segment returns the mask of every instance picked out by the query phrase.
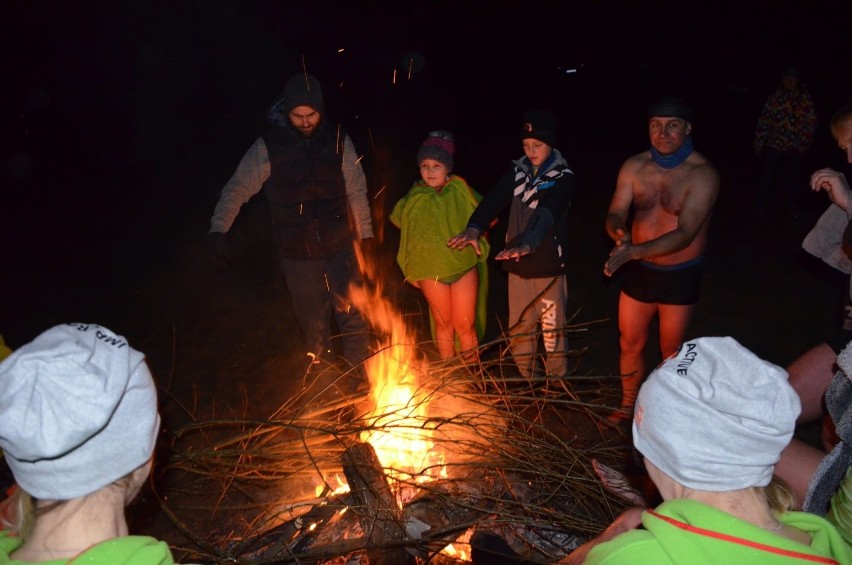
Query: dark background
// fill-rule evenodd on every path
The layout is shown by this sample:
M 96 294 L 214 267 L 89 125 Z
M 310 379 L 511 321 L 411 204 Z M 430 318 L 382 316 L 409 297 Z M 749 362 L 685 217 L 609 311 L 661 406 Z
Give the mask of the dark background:
M 760 107 L 786 67 L 798 64 L 817 105 L 821 125 L 807 166 L 845 166 L 827 131 L 827 116 L 852 95 L 849 2 L 779 0 L 752 2 L 364 2 L 291 1 L 199 2 L 3 2 L 0 13 L 2 87 L 0 91 L 0 233 L 3 249 L 0 331 L 14 348 L 53 323 L 71 320 L 121 324 L 134 307 L 126 289 L 144 278 L 178 269 L 188 250 L 202 243 L 219 191 L 261 128 L 264 112 L 290 75 L 305 68 L 323 82 L 330 117 L 342 120 L 362 154 L 381 235 L 386 236 L 382 215 L 417 175 L 412 156 L 427 131 L 441 126 L 457 134 L 456 170 L 482 193 L 520 152 L 516 132 L 522 110 L 532 103 L 551 107 L 560 119 L 560 147 L 577 173 L 581 191 L 608 200 L 620 162 L 647 146 L 645 107 L 660 93 L 683 94 L 694 107 L 696 147 L 716 163 L 722 174 L 723 198 L 734 209 L 757 174 L 750 140 Z M 263 202 L 251 202 L 233 230 L 248 252 L 265 254 L 263 224 Z M 737 230 L 744 217 L 716 217 L 716 229 Z M 595 214 L 589 225 L 602 225 L 602 212 L 576 209 L 576 214 Z M 597 243 L 601 232 L 586 234 Z
M 660 94 L 680 94 L 694 106 L 694 143 L 720 170 L 721 190 L 712 222 L 702 294 L 689 335 L 732 335 L 765 359 L 784 365 L 832 331 L 848 279 L 800 253 L 801 237 L 828 203 L 824 195 L 802 190 L 810 217 L 789 223 L 777 207 L 770 223 L 756 224 L 751 209 L 759 165 L 750 144 L 760 108 L 786 68 L 797 64 L 818 108 L 819 127 L 802 176 L 827 165 L 850 172 L 827 129 L 829 115 L 852 96 L 852 20 L 849 1 L 597 2 L 361 2 L 295 1 L 45 2 L 20 0 L 0 3 L 0 334 L 15 349 L 52 325 L 65 322 L 100 322 L 145 352 L 160 389 L 165 446 L 182 422 L 216 414 L 266 416 L 288 398 L 306 363 L 289 301 L 276 266 L 265 201 L 257 197 L 244 207 L 230 233 L 237 263 L 230 269 L 216 270 L 206 261 L 205 238 L 220 190 L 262 128 L 265 111 L 291 74 L 307 70 L 322 80 L 329 118 L 341 120 L 363 157 L 389 288 L 423 317 L 424 306 L 418 292 L 403 284 L 394 263 L 396 230 L 389 228 L 384 215 L 416 178 L 415 150 L 429 129 L 448 128 L 457 136 L 456 171 L 483 194 L 521 151 L 517 132 L 525 106 L 548 105 L 559 117 L 560 147 L 577 175 L 578 186 L 570 216 L 569 298 L 578 311 L 574 323 L 592 322 L 593 332 L 572 334 L 572 348 L 587 350 L 580 371 L 609 377 L 614 399 L 618 392 L 617 282 L 600 274 L 611 245 L 602 227 L 620 163 L 648 146 L 645 108 Z M 496 336 L 505 317 L 505 276 L 492 262 L 490 336 Z M 135 532 L 159 532 L 174 545 L 174 527 L 144 510 L 136 513 Z

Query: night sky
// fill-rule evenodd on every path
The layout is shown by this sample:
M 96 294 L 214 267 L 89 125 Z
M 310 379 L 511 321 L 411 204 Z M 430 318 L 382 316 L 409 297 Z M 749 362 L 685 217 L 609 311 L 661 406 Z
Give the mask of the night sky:
M 644 111 L 650 100 L 664 93 L 682 94 L 694 105 L 697 147 L 719 164 L 723 176 L 736 166 L 724 162 L 731 152 L 748 153 L 757 113 L 785 67 L 798 65 L 818 107 L 820 128 L 813 153 L 819 165 L 841 166 L 825 126 L 829 114 L 852 95 L 852 17 L 848 1 L 603 2 L 357 2 L 295 1 L 45 2 L 5 0 L 0 7 L 0 39 L 3 49 L 0 95 L 0 216 L 5 278 L 0 315 L 0 333 L 15 334 L 51 290 L 67 284 L 103 284 L 105 271 L 119 271 L 128 275 L 155 266 L 166 267 L 181 244 L 203 236 L 220 189 L 260 129 L 265 110 L 290 75 L 305 68 L 323 81 L 329 115 L 343 122 L 363 156 L 372 194 L 387 186 L 388 199 L 402 193 L 416 173 L 413 157 L 417 144 L 429 129 L 449 127 L 457 136 L 457 167 L 476 186 L 487 187 L 519 152 L 516 134 L 522 109 L 533 104 L 551 107 L 560 119 L 561 148 L 578 170 L 600 168 L 602 175 L 579 178 L 610 192 L 619 162 L 647 145 Z

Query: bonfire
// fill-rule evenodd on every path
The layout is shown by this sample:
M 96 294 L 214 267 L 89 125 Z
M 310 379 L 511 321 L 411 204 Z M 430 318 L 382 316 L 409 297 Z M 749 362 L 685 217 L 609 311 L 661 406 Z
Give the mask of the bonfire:
M 580 351 L 570 352 L 579 360 L 570 378 L 530 382 L 518 376 L 504 339 L 482 345 L 478 362 L 430 360 L 415 328 L 396 310 L 379 285 L 368 279 L 368 284 L 352 289 L 353 303 L 366 313 L 376 336 L 375 353 L 360 366 L 345 371 L 335 365 L 315 366 L 305 376 L 299 392 L 266 420 L 235 419 L 194 422 L 177 431 L 166 471 L 168 487 L 157 492 L 162 508 L 186 539 L 183 561 L 213 563 L 465 563 L 492 552 L 524 562 L 554 563 L 602 529 L 625 505 L 602 488 L 591 467 L 592 458 L 613 456 L 606 444 L 595 445 L 569 429 L 572 413 L 593 422 L 603 421 L 601 398 L 582 400 L 576 389 L 600 379 L 579 374 Z M 364 395 L 339 394 L 350 371 L 364 371 L 370 380 L 370 391 Z M 581 334 L 596 322 L 565 327 L 568 333 Z

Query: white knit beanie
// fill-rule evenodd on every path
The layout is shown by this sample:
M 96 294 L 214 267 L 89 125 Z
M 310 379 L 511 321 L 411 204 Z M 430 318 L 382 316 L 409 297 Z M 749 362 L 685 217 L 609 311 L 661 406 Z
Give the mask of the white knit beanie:
M 66 500 L 92 493 L 129 473 L 147 462 L 152 456 L 159 427 L 156 389 L 143 355 L 129 346 L 126 339 L 101 326 L 90 324 L 68 324 L 53 327 L 15 351 L 0 364 L 0 445 L 16 480 L 23 490 L 39 499 Z
M 768 484 L 781 452 L 791 439 L 800 410 L 800 399 L 789 384 L 786 370 L 757 357 L 731 337 L 704 337 L 684 343 L 678 352 L 653 371 L 641 388 L 637 400 L 633 424 L 633 435 L 636 448 L 659 469 L 686 487 L 709 491 L 727 491 Z

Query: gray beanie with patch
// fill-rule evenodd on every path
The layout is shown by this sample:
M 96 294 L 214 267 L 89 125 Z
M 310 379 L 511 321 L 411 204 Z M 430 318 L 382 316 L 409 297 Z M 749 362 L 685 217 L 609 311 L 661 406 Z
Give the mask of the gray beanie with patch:
M 15 351 L 0 364 L 0 446 L 17 482 L 25 492 L 39 499 L 66 500 L 90 494 L 130 473 L 150 460 L 153 454 L 160 423 L 155 385 L 143 355 L 129 346 L 126 339 L 99 325 L 78 323 L 54 326 Z
M 649 375 L 639 392 L 633 423 L 633 436 L 636 449 L 668 476 L 687 487 L 707 491 L 727 491 L 768 485 L 781 452 L 791 439 L 800 410 L 799 397 L 788 382 L 788 374 L 784 369 L 761 359 L 730 337 L 704 337 L 685 342 L 677 353 L 665 361 Z

